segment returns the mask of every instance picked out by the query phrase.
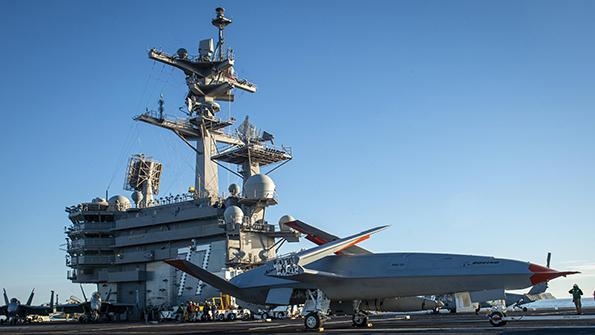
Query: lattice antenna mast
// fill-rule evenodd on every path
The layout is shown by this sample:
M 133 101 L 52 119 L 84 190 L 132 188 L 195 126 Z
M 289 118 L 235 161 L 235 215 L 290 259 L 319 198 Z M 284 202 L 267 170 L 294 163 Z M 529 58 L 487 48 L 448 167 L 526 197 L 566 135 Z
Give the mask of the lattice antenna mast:
M 224 16 L 225 9 L 221 7 L 216 8 L 217 17 L 211 21 L 213 25 L 218 28 L 219 35 L 216 49 L 214 54 L 216 54 L 218 50 L 218 60 L 221 61 L 223 60 L 223 55 L 224 37 L 223 32 L 226 26 L 232 23 L 232 21 Z
M 154 205 L 154 201 L 153 196 L 159 193 L 160 178 L 162 170 L 162 164 L 142 154 L 135 154 L 129 160 L 124 187 L 125 190 L 134 191 L 133 198 L 137 207 L 149 207 Z

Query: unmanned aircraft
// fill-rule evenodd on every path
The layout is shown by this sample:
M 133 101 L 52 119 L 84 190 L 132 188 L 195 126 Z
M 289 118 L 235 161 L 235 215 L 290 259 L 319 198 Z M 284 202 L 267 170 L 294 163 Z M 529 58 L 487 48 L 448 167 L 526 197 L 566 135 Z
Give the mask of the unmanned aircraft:
M 165 262 L 241 300 L 251 303 L 265 305 L 288 305 L 304 303 L 305 327 L 309 329 L 319 329 L 328 315 L 343 313 L 353 315 L 352 321 L 356 327 L 368 326 L 368 312 L 377 306 L 376 300 L 388 305 L 398 297 L 408 297 L 501 288 L 510 289 L 520 289 L 576 272 L 560 272 L 541 266 L 526 262 L 482 256 L 420 253 L 376 253 L 349 255 L 341 253 L 388 227 L 382 226 L 309 249 L 273 259 L 258 267 L 240 274 L 227 281 L 186 260 L 172 259 Z

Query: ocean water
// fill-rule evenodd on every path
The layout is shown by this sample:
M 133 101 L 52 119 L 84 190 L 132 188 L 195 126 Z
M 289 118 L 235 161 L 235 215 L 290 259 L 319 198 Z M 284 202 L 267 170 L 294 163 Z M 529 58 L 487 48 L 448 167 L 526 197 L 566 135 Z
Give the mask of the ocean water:
M 569 308 L 575 308 L 573 301 L 569 298 L 565 298 L 563 299 L 546 299 L 523 305 L 523 307 L 527 307 L 529 309 L 554 309 L 558 308 L 562 309 Z M 583 297 L 582 302 L 582 308 L 595 308 L 595 299 L 592 297 L 586 296 L 588 297 Z

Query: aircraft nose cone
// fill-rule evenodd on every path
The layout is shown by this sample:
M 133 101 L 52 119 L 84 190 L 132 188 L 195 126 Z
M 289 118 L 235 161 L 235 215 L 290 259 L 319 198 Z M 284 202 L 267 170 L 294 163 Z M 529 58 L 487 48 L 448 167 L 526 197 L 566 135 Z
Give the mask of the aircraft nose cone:
M 546 267 L 531 263 L 529 263 L 529 270 L 534 274 L 530 278 L 532 285 L 538 284 L 539 283 L 548 281 L 558 277 L 579 273 L 580 272 L 572 271 L 560 272 Z
M 15 304 L 9 304 L 7 307 L 7 311 L 9 314 L 13 314 L 15 313 L 17 309 L 17 305 Z

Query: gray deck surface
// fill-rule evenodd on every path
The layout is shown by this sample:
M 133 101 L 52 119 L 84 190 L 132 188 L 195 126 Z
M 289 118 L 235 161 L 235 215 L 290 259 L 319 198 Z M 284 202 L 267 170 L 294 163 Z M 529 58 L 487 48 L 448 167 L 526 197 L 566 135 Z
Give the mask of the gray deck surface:
M 350 317 L 335 317 L 325 323 L 323 333 L 388 333 L 411 334 L 477 334 L 481 333 L 502 334 L 595 334 L 595 320 L 551 321 L 524 321 L 510 322 L 503 327 L 498 328 L 491 326 L 485 315 L 464 314 L 414 315 L 409 319 L 405 319 L 403 315 L 396 315 L 370 318 L 374 327 L 364 329 L 352 327 Z M 35 324 L 19 326 L 0 326 L 0 334 L 94 334 L 156 334 L 241 333 L 304 333 L 303 320 L 275 320 L 268 322 L 258 320 L 252 321 L 219 322 L 197 323 L 180 323 L 174 322 L 157 324 L 129 323 L 82 324 L 74 323 L 55 323 Z M 533 312 L 524 313 L 531 315 L 549 315 L 562 314 L 571 315 L 571 310 L 559 311 Z M 587 310 L 586 314 L 595 315 L 595 310 Z

